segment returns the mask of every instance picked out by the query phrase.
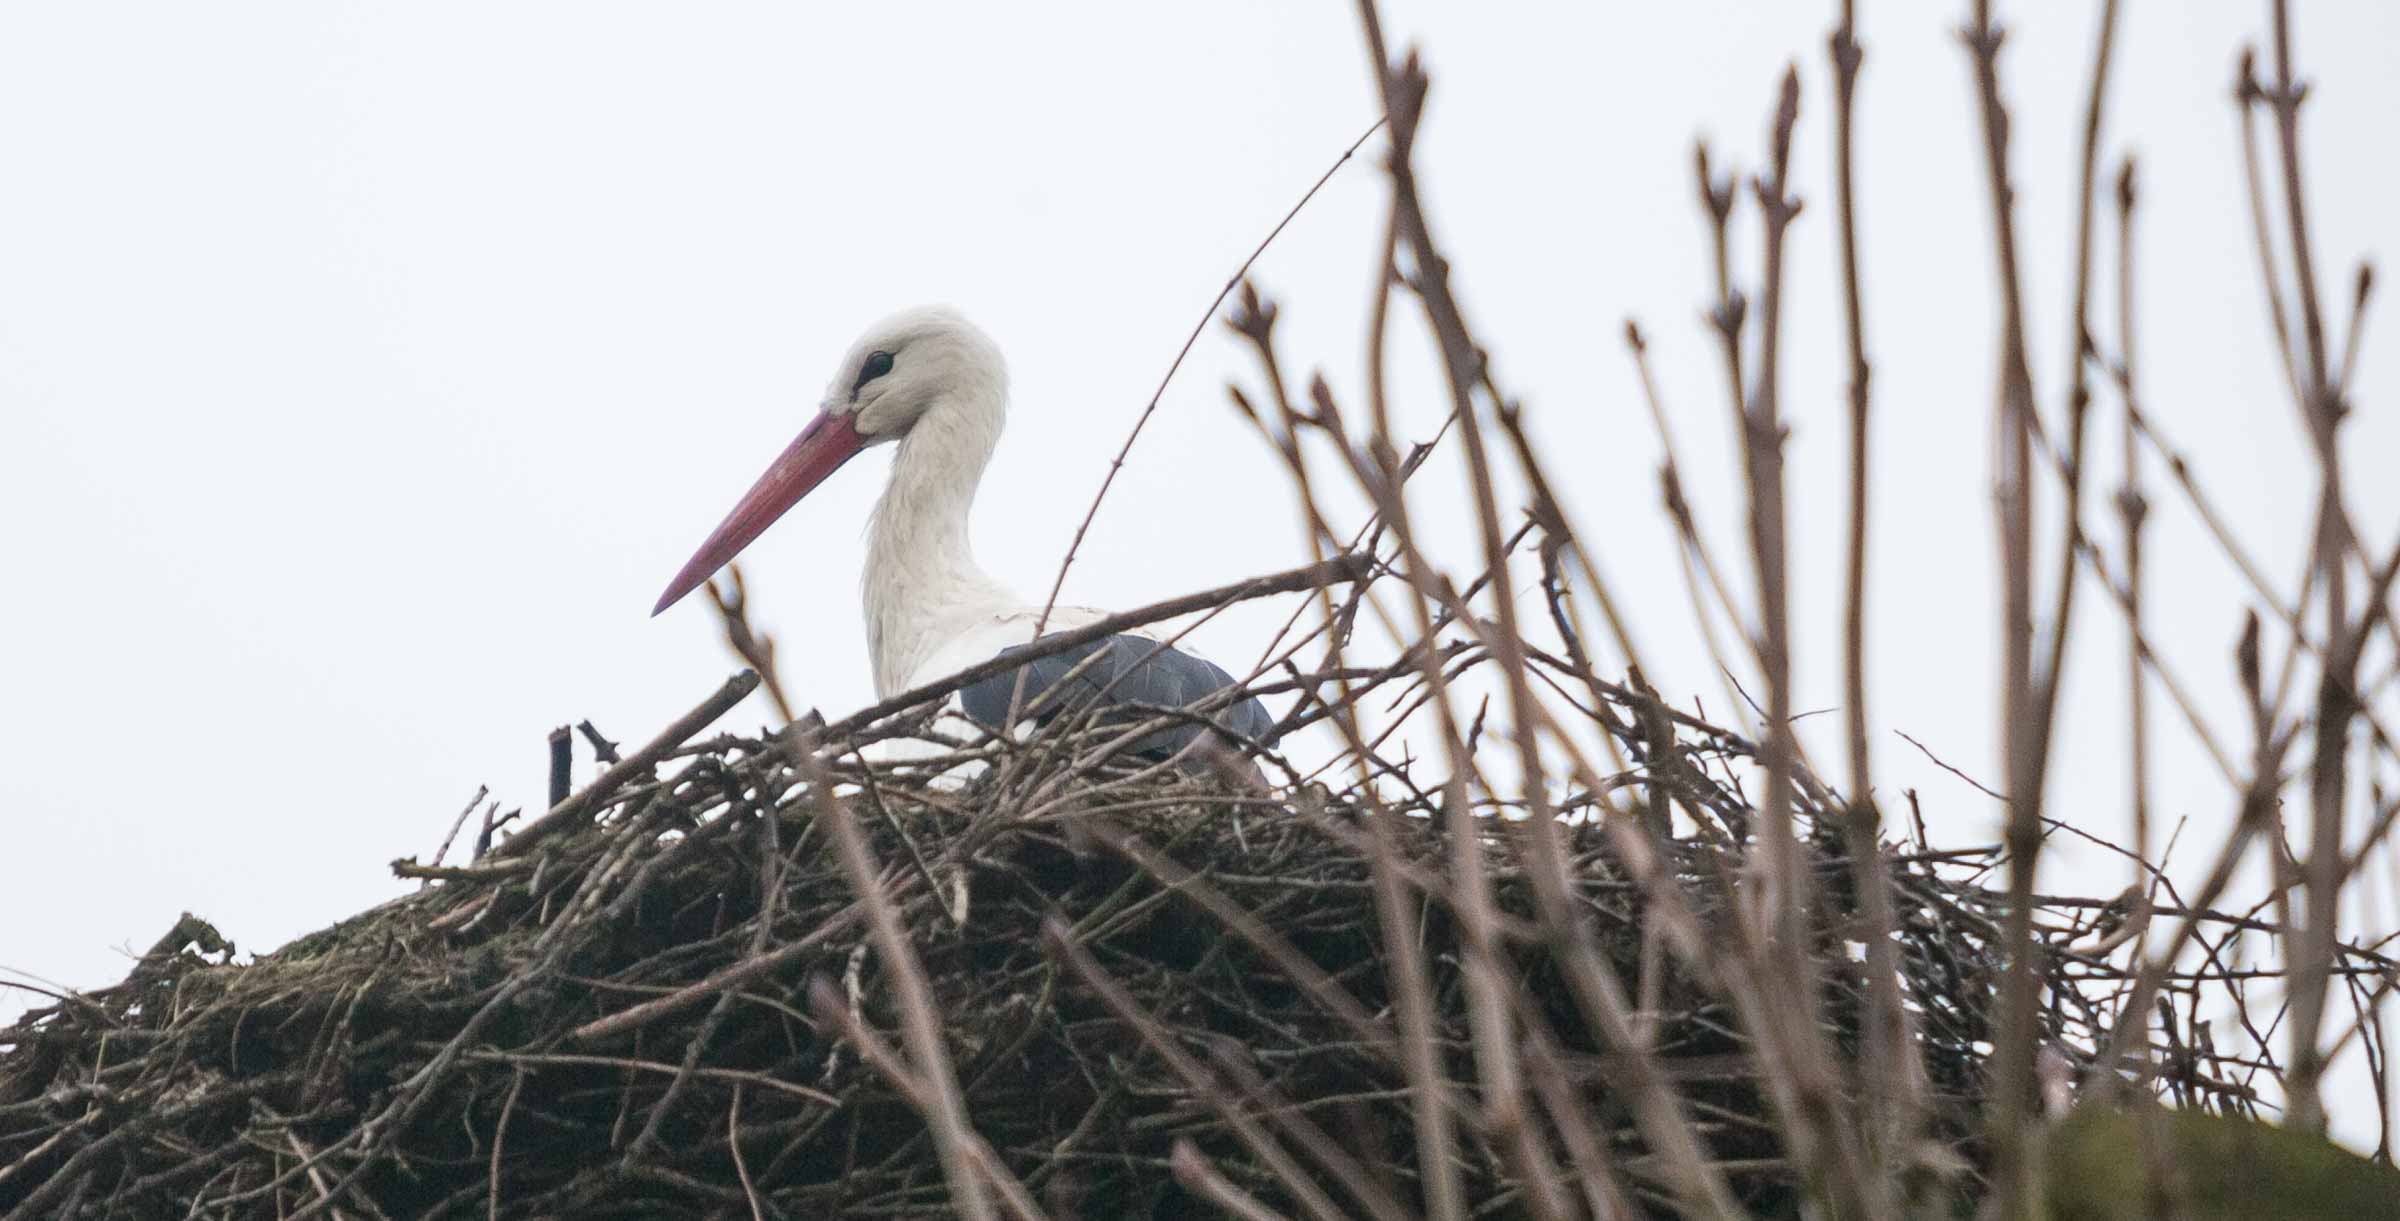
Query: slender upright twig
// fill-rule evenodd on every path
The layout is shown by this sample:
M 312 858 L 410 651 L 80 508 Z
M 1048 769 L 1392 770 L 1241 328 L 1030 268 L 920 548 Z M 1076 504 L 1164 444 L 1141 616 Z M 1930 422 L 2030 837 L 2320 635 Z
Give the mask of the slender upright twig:
M 1766 734 L 1768 786 L 1761 819 L 1771 876 L 1778 889 L 1772 901 L 1770 935 L 1790 951 L 1800 946 L 1806 868 L 1800 863 L 1792 810 L 1791 781 L 1795 743 L 1791 724 L 1789 598 L 1783 457 L 1785 430 L 1779 403 L 1783 252 L 1788 228 L 1802 206 L 1787 190 L 1789 154 L 1799 104 L 1796 66 L 1783 75 L 1773 127 L 1769 174 L 1753 181 L 1763 216 L 1764 253 L 1757 372 L 1751 395 L 1739 418 L 1748 486 L 1750 540 L 1758 587 L 1759 637 L 1768 698 Z M 1810 957 L 1792 952 L 1793 961 Z
M 1913 1144 L 1925 1080 L 1910 1037 L 1911 1024 L 1902 993 L 1890 877 L 1881 844 L 1881 818 L 1872 787 L 1866 684 L 1867 555 L 1869 507 L 1871 365 L 1866 352 L 1864 305 L 1859 273 L 1854 106 L 1863 53 L 1858 37 L 1855 0 L 1842 0 L 1841 21 L 1828 41 L 1835 82 L 1836 229 L 1839 242 L 1849 379 L 1850 493 L 1843 621 L 1844 706 L 1850 758 L 1850 789 L 1845 809 L 1849 859 L 1865 926 L 1870 1003 L 1862 1031 L 1861 1084 L 1868 1103 L 1868 1132 L 1887 1157 Z
M 1857 37 L 1855 0 L 1843 0 L 1841 21 L 1828 42 L 1834 71 L 1836 228 L 1839 243 L 1849 375 L 1850 471 L 1849 529 L 1844 604 L 1844 701 L 1850 748 L 1851 803 L 1872 813 L 1870 754 L 1865 684 L 1866 546 L 1868 520 L 1870 364 L 1866 353 L 1864 311 L 1857 248 L 1857 207 L 1855 193 L 1855 95 L 1864 51 Z
M 1453 719 L 1440 664 L 1429 657 L 1424 671 L 1430 696 L 1441 710 L 1442 736 L 1452 766 L 1444 794 L 1458 907 L 1467 945 L 1466 977 L 1475 1062 L 1483 1087 L 1486 1122 L 1513 1150 L 1511 1160 L 1523 1171 L 1534 1171 L 1549 1159 L 1529 1129 L 1506 990 L 1506 970 L 1497 931 L 1497 909 L 1483 857 L 1482 838 L 1467 786 L 1472 754 Z M 1374 0 L 1359 0 L 1372 68 L 1392 135 L 1386 170 L 1392 182 L 1393 219 L 1416 261 L 1417 285 L 1421 298 L 1438 291 L 1447 272 L 1415 212 L 1411 156 L 1417 113 L 1423 102 L 1424 78 L 1413 59 L 1396 65 L 1388 57 Z M 1458 351 L 1454 339 L 1444 336 L 1442 352 L 1470 472 L 1485 467 L 1471 393 L 1480 361 L 1476 353 Z M 1405 499 L 1395 495 L 1385 514 L 1407 548 L 1407 577 L 1420 596 L 1409 599 L 1421 637 L 1430 637 L 1430 609 L 1437 577 L 1407 539 L 1412 534 Z M 1531 1195 L 1525 1203 L 1538 1217 L 1562 1216 L 1564 1200 L 1550 1193 Z
M 2306 899 L 2299 940 L 2292 954 L 2292 1047 L 2286 1084 L 2294 1126 L 2321 1131 L 2325 1121 L 2318 1083 L 2324 1067 L 2320 1040 L 2329 974 L 2336 952 L 2349 727 L 2358 703 L 2352 689 L 2357 651 L 2350 638 L 2346 528 L 2338 434 L 2342 408 L 2334 396 L 2312 250 L 2300 156 L 2298 119 L 2306 88 L 2294 78 L 2288 0 L 2271 0 L 2275 85 L 2264 95 L 2276 118 L 2285 207 L 2302 326 L 2305 399 L 2298 405 L 2320 465 L 2320 491 L 2315 541 L 2325 627 L 2311 766 L 2311 836 L 2303 871 Z
M 2128 625 L 2127 665 L 2132 837 L 2136 884 L 2146 884 L 2152 842 L 2149 779 L 2148 695 L 2139 642 L 2143 634 L 2143 531 L 2149 505 L 2144 492 L 2138 435 L 2137 333 L 2135 307 L 2134 214 L 2137 198 L 2135 163 L 2129 156 L 2123 163 L 2117 180 L 2118 244 L 2118 379 L 2124 403 L 2122 442 L 2123 476 L 2116 498 L 2125 550 L 2125 613 Z
M 1139 436 L 1156 411 L 1179 368 L 1228 296 L 1240 285 L 1266 250 L 1363 144 L 1385 125 L 1380 117 L 1356 138 L 1283 216 L 1228 279 L 1183 342 L 1113 459 L 1086 513 L 1078 525 L 1043 606 L 1034 634 L 1040 635 L 1056 605 L 1066 579 L 1082 543 Z
M 2008 170 L 2009 116 L 1999 90 L 1998 61 L 2003 35 L 1992 19 L 1991 0 L 1974 0 L 1971 23 L 1965 31 L 1981 119 L 2002 312 L 1996 410 L 1996 507 L 2000 534 L 2003 601 L 2002 744 L 2011 798 L 2004 837 L 2010 867 L 2004 945 L 2008 964 L 1994 1049 L 1992 1138 L 1997 1156 L 1997 1215 L 2007 1221 L 2023 1221 L 2032 1199 L 2029 1135 L 2036 1043 L 2037 963 L 2031 916 L 2035 874 L 2042 842 L 2040 749 L 2033 653 L 2031 459 L 2034 412 L 2013 212 L 2014 191 Z
M 915 1074 L 926 1086 L 925 1118 L 950 1188 L 952 1205 L 966 1221 L 996 1221 L 989 1183 L 970 1150 L 976 1138 L 969 1125 L 956 1075 L 942 1043 L 941 1020 L 930 986 L 883 881 L 849 809 L 839 799 L 812 746 L 810 787 L 817 800 L 819 824 L 826 827 L 845 871 L 866 912 L 870 933 L 894 990 L 904 1038 Z

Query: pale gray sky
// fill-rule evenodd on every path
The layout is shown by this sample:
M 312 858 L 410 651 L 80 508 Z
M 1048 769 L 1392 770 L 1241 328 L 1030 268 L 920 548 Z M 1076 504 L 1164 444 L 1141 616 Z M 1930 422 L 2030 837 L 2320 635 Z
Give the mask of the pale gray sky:
M 995 333 L 1012 361 L 1016 408 L 978 516 L 985 564 L 1038 595 L 1118 442 L 1200 309 L 1242 256 L 1375 112 L 1349 5 L 1191 5 L 13 5 L 0 13 L 0 573 L 1 965 L 68 986 L 100 986 L 187 908 L 259 951 L 397 893 L 385 862 L 429 850 L 475 786 L 538 805 L 547 728 L 588 716 L 617 738 L 644 739 L 730 670 L 703 602 L 648 620 L 658 587 L 810 411 L 831 363 L 863 325 L 897 305 L 951 301 Z M 1437 82 L 1421 162 L 1467 300 L 1601 539 L 1666 690 L 1714 697 L 1653 502 L 1656 449 L 1617 330 L 1643 318 L 1705 514 L 1729 545 L 1737 519 L 1688 156 L 1696 133 L 1752 168 L 1782 62 L 1797 56 L 1805 82 L 1785 378 L 1799 562 L 1801 707 L 1834 705 L 1844 448 L 1831 238 L 1826 5 L 1389 5 L 1395 40 L 1422 38 Z M 1994 778 L 1988 215 L 1956 5 L 1866 3 L 1860 146 L 1879 455 L 1873 715 Z M 2256 551 L 2298 557 L 2311 506 L 2299 432 L 2269 353 L 2227 96 L 2237 46 L 2264 28 L 2259 4 L 2130 4 L 2123 24 L 2106 147 L 2141 155 L 2147 397 Z M 1068 584 L 1072 601 L 1129 606 L 1301 559 L 1274 463 L 1224 406 L 1223 383 L 1249 369 L 1213 328 L 1170 392 Z M 2342 286 L 2357 255 L 2391 250 L 2400 9 L 2299 5 L 2319 272 Z M 2040 392 L 2060 397 L 2074 142 L 2092 6 L 2018 4 L 2006 61 Z M 881 478 L 874 457 L 846 471 L 752 550 L 753 594 L 802 701 L 843 711 L 870 692 L 855 599 L 861 517 Z M 1383 191 L 1364 159 L 1343 172 L 1258 267 L 1285 304 L 1287 350 L 1352 392 Z M 2239 737 L 2227 654 L 2247 591 L 2162 487 L 2152 552 L 2160 641 L 2226 733 Z M 2109 835 L 2124 829 L 2119 651 L 2098 598 L 2070 692 L 2054 808 Z M 2233 802 L 2161 703 L 2161 814 L 2211 846 Z M 1996 808 L 1886 733 L 1877 744 L 1885 788 L 1920 787 L 1938 837 L 1989 840 Z M 2352 453 L 2400 453 L 2388 392 L 2400 347 L 2387 318 L 2366 340 Z M 2400 492 L 2363 463 L 2354 504 L 2384 547 Z M 2121 866 L 2068 852 L 2046 885 L 2111 894 Z M 1259 617 L 1209 628 L 1201 647 L 1233 658 L 1258 645 Z M 1432 383 L 1402 381 L 1407 419 L 1436 418 Z

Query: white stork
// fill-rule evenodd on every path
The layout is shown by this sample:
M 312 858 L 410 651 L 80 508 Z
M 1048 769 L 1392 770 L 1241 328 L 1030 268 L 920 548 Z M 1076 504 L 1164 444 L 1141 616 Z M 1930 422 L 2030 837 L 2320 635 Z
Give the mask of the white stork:
M 1032 641 L 1038 624 L 1048 631 L 1069 630 L 1101 619 L 1100 611 L 1058 606 L 1047 618 L 976 564 L 970 540 L 969 511 L 1004 424 L 1007 394 L 1004 361 L 992 340 L 953 310 L 936 307 L 902 311 L 871 328 L 847 353 L 815 416 L 687 562 L 653 608 L 659 614 L 708 579 L 841 465 L 867 448 L 889 442 L 897 447 L 886 489 L 872 513 L 862 585 L 867 641 L 878 698 L 885 698 L 950 675 Z M 991 729 L 1015 706 L 1060 708 L 1088 698 L 1123 706 L 1130 717 L 1145 709 L 1184 707 L 1236 683 L 1222 668 L 1144 636 L 1127 633 L 1069 649 L 968 687 L 950 703 Z M 1130 747 L 1134 753 L 1220 767 L 1232 762 L 1219 735 L 1188 722 L 1147 736 Z M 1226 737 L 1256 741 L 1267 736 L 1274 722 L 1253 697 L 1212 712 L 1211 721 Z M 1081 686 L 1037 705 L 1049 688 L 1068 677 Z M 1258 776 L 1245 759 L 1231 768 L 1236 775 Z

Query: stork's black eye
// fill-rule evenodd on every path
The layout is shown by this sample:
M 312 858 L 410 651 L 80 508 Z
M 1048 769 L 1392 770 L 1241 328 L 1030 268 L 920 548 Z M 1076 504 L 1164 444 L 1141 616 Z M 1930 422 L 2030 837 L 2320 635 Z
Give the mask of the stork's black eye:
M 853 389 L 854 398 L 866 384 L 889 373 L 894 365 L 893 354 L 885 351 L 876 351 L 871 354 L 863 364 Z

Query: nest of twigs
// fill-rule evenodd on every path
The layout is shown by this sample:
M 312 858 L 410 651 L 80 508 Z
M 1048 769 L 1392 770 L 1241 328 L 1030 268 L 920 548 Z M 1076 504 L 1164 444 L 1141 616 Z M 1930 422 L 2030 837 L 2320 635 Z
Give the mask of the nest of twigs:
M 870 869 L 919 962 L 972 1133 L 1047 1216 L 1101 1218 L 1218 1215 L 1191 1186 L 1196 1166 L 1271 1206 L 1307 1214 L 1304 1181 L 1349 1216 L 1419 1197 L 1418 1109 L 1397 1024 L 1385 912 L 1408 912 L 1432 1004 L 1431 1044 L 1454 1096 L 1455 1160 L 1475 1216 L 1519 1216 L 1521 1184 L 1488 1107 L 1467 1097 L 1476 1078 L 1448 825 L 1411 783 L 1240 796 L 1169 769 L 1116 763 L 1064 774 L 1078 750 L 990 744 L 997 766 L 962 790 L 930 780 L 931 767 L 870 764 L 805 730 L 681 746 L 707 718 L 697 713 L 533 826 L 463 868 L 414 867 L 424 889 L 243 965 L 201 923 L 181 925 L 119 985 L 33 1012 L 0 1039 L 0 1217 L 951 1216 L 924 1074 L 897 1048 L 911 1002 L 874 936 L 859 878 Z M 1751 1046 L 1717 990 L 1692 977 L 1644 918 L 1649 893 L 1609 848 L 1601 819 L 1569 815 L 1560 835 L 1591 942 L 1629 985 L 1708 1154 L 1756 1215 L 1788 1215 L 1797 1179 L 1762 1099 Z M 1886 847 L 1901 911 L 1901 957 L 1940 1133 L 1951 1143 L 1943 1195 L 1974 1195 L 1984 1074 L 2000 972 L 1996 897 L 1976 881 L 1995 853 Z M 1521 875 L 1520 824 L 1484 819 L 1501 943 L 1517 978 L 1528 1110 L 1589 1116 L 1589 1142 L 1561 1158 L 1605 1157 L 1642 1207 L 1666 1211 L 1645 1139 L 1625 1099 L 1625 1063 L 1580 1016 Z M 1610 687 L 1637 771 L 1610 781 L 1626 818 L 1651 797 L 1687 812 L 1654 841 L 1686 896 L 1729 895 L 1743 864 L 1750 742 Z M 1813 932 L 1838 1044 L 1851 1045 L 1862 991 L 1838 836 L 1806 837 L 1819 885 Z M 2085 995 L 2098 964 L 2060 952 L 2043 977 L 2055 1045 L 2084 1046 L 2104 1016 Z M 1811 782 L 1798 795 L 1804 825 L 1818 826 L 1826 795 Z M 1040 791 L 1039 816 L 988 817 Z M 1736 918 L 1722 903 L 1697 913 L 1713 926 Z

